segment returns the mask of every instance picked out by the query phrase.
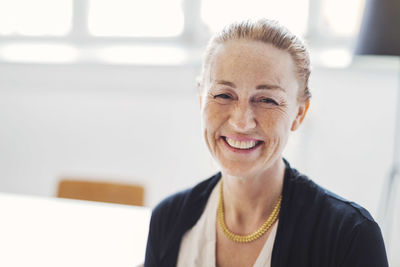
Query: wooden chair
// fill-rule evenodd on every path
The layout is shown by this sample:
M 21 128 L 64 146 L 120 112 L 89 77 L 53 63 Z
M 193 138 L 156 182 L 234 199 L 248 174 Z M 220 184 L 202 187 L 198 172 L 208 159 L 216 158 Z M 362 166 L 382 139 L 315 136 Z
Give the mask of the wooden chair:
M 142 206 L 144 201 L 144 187 L 137 185 L 116 183 L 73 179 L 64 179 L 59 182 L 58 186 L 57 197 L 74 199 L 95 201 Z

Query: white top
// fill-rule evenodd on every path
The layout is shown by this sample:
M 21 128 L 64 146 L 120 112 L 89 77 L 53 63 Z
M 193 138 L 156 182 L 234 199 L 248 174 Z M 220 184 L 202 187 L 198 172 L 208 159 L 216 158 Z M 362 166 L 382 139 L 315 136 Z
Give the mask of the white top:
M 183 236 L 178 257 L 177 266 L 180 267 L 194 266 L 199 267 L 205 266 L 210 267 L 216 267 L 216 257 L 215 253 L 216 249 L 216 216 L 218 203 L 220 183 L 218 183 L 213 190 L 208 200 L 204 211 L 197 223 Z M 278 223 L 278 219 L 272 227 L 271 232 L 262 249 L 253 267 L 271 267 L 271 256 Z

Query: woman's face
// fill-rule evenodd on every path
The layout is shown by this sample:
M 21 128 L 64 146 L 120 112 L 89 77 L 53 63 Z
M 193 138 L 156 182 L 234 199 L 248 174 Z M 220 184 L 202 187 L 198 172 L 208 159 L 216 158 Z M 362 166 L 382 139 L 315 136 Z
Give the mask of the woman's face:
M 298 97 L 299 83 L 296 76 L 295 65 L 289 53 L 278 49 L 271 45 L 256 41 L 241 40 L 237 41 L 231 41 L 218 46 L 211 61 L 205 83 L 200 89 L 201 97 L 201 108 L 203 128 L 206 143 L 212 155 L 220 166 L 223 172 L 230 175 L 239 176 L 259 175 L 268 170 L 280 158 L 288 139 L 289 132 L 297 129 L 306 113 L 308 102 L 300 103 Z

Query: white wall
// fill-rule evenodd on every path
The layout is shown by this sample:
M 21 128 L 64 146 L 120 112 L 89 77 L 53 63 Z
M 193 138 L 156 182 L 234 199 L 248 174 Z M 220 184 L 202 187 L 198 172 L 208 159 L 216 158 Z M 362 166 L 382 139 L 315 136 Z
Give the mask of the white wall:
M 199 110 L 194 80 L 199 70 L 199 64 L 161 66 L 103 65 L 99 64 L 37 65 L 1 63 L 0 71 L 0 191 L 39 195 L 54 196 L 58 179 L 65 176 L 95 177 L 140 183 L 146 186 L 146 205 L 153 206 L 164 197 L 173 192 L 188 187 L 212 174 L 216 169 L 209 157 L 201 137 Z M 397 69 L 393 64 L 384 68 L 354 64 L 350 67 L 342 69 L 316 68 L 312 74 L 311 89 L 313 93 L 312 105 L 303 127 L 293 137 L 285 154 L 294 166 L 325 187 L 366 207 L 375 216 L 384 179 L 388 173 L 392 152 Z
M 164 67 L 106 66 L 108 65 L 42 66 L 4 64 L 0 66 L 1 79 L 0 104 L 0 191 L 54 196 L 58 179 L 65 176 L 90 177 L 135 182 L 145 185 L 147 190 L 146 204 L 152 206 L 163 197 L 178 189 L 188 186 L 210 174 L 212 165 L 203 146 L 200 132 L 198 106 L 196 95 L 195 80 L 198 70 L 198 66 Z

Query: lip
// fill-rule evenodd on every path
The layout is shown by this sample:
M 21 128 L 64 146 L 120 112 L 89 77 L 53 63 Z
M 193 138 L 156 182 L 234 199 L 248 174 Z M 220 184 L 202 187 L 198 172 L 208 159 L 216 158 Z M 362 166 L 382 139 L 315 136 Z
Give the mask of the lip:
M 222 141 L 227 149 L 233 152 L 240 154 L 248 154 L 253 152 L 259 148 L 264 144 L 264 142 L 258 139 L 251 138 L 245 137 L 237 137 L 233 138 L 230 136 L 221 136 Z M 235 148 L 229 145 L 226 140 L 226 137 L 236 140 L 243 141 L 256 141 L 256 145 L 252 148 L 248 149 L 241 149 Z

